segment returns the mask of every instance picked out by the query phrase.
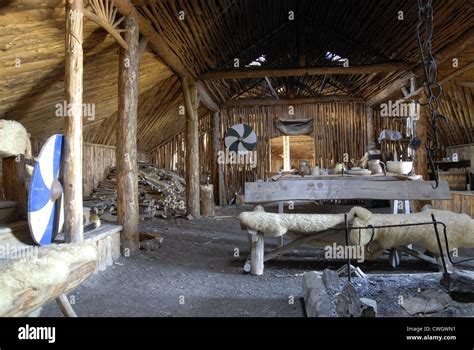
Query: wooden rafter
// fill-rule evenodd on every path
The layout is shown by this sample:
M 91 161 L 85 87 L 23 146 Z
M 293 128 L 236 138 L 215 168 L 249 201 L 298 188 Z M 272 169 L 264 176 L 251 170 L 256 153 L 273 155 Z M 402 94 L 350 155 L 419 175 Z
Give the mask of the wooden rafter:
M 457 38 L 457 39 L 441 48 L 435 55 L 438 66 L 459 54 L 469 48 L 474 47 L 474 27 L 471 28 Z M 413 74 L 408 74 L 401 77 L 384 89 L 370 98 L 367 102 L 369 106 L 373 106 L 382 102 L 387 99 L 392 95 L 399 92 L 402 87 L 404 87 L 409 79 L 416 76 L 421 76 L 423 68 L 420 64 L 417 64 L 412 67 Z
M 123 47 L 126 51 L 128 48 L 127 44 L 120 34 L 124 30 L 117 28 L 120 23 L 126 18 L 123 16 L 116 20 L 117 10 L 116 8 L 113 8 L 113 4 L 112 0 L 89 0 L 88 3 L 91 9 L 91 10 L 84 9 L 84 15 L 85 17 L 99 25 L 115 38 L 121 47 Z

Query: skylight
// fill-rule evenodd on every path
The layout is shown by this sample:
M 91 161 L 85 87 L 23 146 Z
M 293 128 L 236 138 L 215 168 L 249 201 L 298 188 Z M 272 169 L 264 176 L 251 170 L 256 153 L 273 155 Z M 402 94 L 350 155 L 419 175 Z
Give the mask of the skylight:
M 332 52 L 328 51 L 327 52 L 325 56 L 326 59 L 331 61 L 333 62 L 337 62 L 344 63 L 347 59 L 340 56 Z
M 261 55 L 256 59 L 249 63 L 246 67 L 255 66 L 261 66 L 263 62 L 266 62 L 266 58 L 265 55 Z

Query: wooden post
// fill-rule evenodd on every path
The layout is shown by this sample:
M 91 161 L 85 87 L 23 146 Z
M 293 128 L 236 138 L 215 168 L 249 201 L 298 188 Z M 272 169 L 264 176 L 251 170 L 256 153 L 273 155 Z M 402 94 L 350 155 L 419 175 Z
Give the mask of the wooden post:
M 421 175 L 425 181 L 429 180 L 428 175 L 428 163 L 427 152 L 425 147 L 427 144 L 427 133 L 428 129 L 429 121 L 431 117 L 429 110 L 427 106 L 421 106 L 420 111 L 420 115 L 416 125 L 416 136 L 420 139 L 421 143 L 421 147 L 416 151 L 415 156 L 415 171 L 417 175 Z M 419 99 L 420 104 L 425 104 L 427 101 L 425 97 Z
M 17 156 L 3 158 L 2 167 L 2 182 L 5 198 L 8 201 L 13 201 L 17 202 L 17 213 L 20 218 L 26 218 L 27 192 L 25 181 L 25 160 L 24 155 L 19 155 Z
M 186 118 L 186 194 L 188 213 L 190 215 L 194 218 L 200 218 L 200 177 L 199 148 L 198 120 L 197 107 L 197 90 L 195 84 L 188 84 L 187 78 L 183 77 L 182 80 L 182 85 L 185 104 Z
M 429 122 L 431 117 L 429 110 L 427 106 L 420 106 L 420 112 L 419 119 L 416 123 L 416 136 L 421 140 L 421 145 L 415 153 L 414 165 L 416 174 L 422 176 L 424 181 L 429 181 L 428 170 L 428 160 L 426 147 L 428 138 L 427 139 L 427 134 Z M 422 201 L 418 200 L 413 202 L 413 212 L 420 212 L 425 204 L 431 204 L 431 201 Z M 420 98 L 419 103 L 423 105 L 427 103 L 427 99 L 424 96 Z
M 368 150 L 372 150 L 376 149 L 375 134 L 374 126 L 373 121 L 373 108 L 369 106 L 367 106 L 367 146 Z
M 256 275 L 263 275 L 264 267 L 264 234 L 257 231 L 256 233 L 251 235 L 252 240 L 251 241 L 251 274 Z
M 221 147 L 220 138 L 220 113 L 214 111 L 212 121 L 213 125 L 211 134 L 212 140 L 212 150 L 211 173 L 211 181 L 214 186 L 214 198 L 218 199 L 221 206 L 222 204 L 219 197 L 220 190 L 219 185 L 219 170 L 218 157 L 218 153 Z
M 119 224 L 123 226 L 122 236 L 122 248 L 124 253 L 132 255 L 139 251 L 139 237 L 138 233 L 139 219 L 138 194 L 137 157 L 137 119 L 138 97 L 138 76 L 139 54 L 138 50 L 139 40 L 139 31 L 136 19 L 132 16 L 128 16 L 125 20 L 125 40 L 128 45 L 128 51 L 120 47 L 119 58 L 119 81 L 118 85 L 119 99 L 117 122 L 117 145 L 116 149 L 117 177 L 117 214 Z
M 82 105 L 83 83 L 83 51 L 82 47 L 83 37 L 83 0 L 66 0 L 66 27 L 65 50 L 65 97 L 68 108 L 66 131 L 64 141 L 64 182 L 64 229 L 66 242 L 83 242 L 83 217 L 82 178 Z
M 283 170 L 286 171 L 290 171 L 291 169 L 290 147 L 290 143 L 289 136 L 283 136 Z
M 211 184 L 209 185 L 201 185 L 200 188 L 200 193 L 201 205 L 202 215 L 206 217 L 214 217 L 215 215 L 214 191 L 214 186 Z
M 77 317 L 76 313 L 72 307 L 66 295 L 67 294 L 60 294 L 56 300 L 56 301 L 62 312 L 65 317 Z

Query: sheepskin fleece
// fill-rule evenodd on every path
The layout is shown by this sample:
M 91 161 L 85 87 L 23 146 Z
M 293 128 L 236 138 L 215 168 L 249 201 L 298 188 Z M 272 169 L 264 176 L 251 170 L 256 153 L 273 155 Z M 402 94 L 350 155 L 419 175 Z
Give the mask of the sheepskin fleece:
M 431 214 L 434 214 L 436 220 L 446 224 L 448 241 L 450 249 L 463 247 L 468 248 L 474 247 L 474 220 L 465 214 L 459 214 L 449 211 L 429 209 L 419 213 L 409 214 L 373 214 L 369 210 L 359 207 L 354 207 L 349 214 L 353 219 L 352 226 L 359 227 L 371 225 L 377 226 L 428 222 L 432 221 Z M 386 249 L 413 244 L 420 244 L 429 251 L 435 254 L 439 254 L 439 250 L 433 225 L 389 228 L 384 228 L 376 229 L 374 236 L 375 249 L 366 258 L 374 258 L 379 255 Z M 365 245 L 369 243 L 372 232 L 371 230 L 351 230 L 351 240 L 352 244 Z M 441 225 L 438 226 L 443 249 L 445 249 L 443 230 Z
M 35 291 L 35 293 L 41 293 L 46 289 L 52 288 L 66 282 L 73 266 L 77 264 L 97 261 L 98 255 L 96 247 L 91 244 L 61 244 L 38 248 L 37 254 L 27 258 L 10 261 L 0 273 L 0 316 L 5 315 L 11 308 L 15 301 L 15 297 L 19 295 L 22 291 Z M 84 276 L 84 279 L 89 276 Z
M 255 211 L 251 212 L 243 212 L 238 216 L 242 226 L 248 229 L 262 232 L 267 236 L 279 237 L 289 233 L 291 233 L 297 236 L 306 235 L 328 229 L 339 224 L 344 223 L 344 214 L 286 214 L 268 213 L 260 211 Z
M 0 119 L 0 158 L 5 157 L 13 156 L 14 155 L 31 153 L 31 146 L 29 143 L 29 138 L 26 130 L 23 125 L 16 121 L 8 120 Z

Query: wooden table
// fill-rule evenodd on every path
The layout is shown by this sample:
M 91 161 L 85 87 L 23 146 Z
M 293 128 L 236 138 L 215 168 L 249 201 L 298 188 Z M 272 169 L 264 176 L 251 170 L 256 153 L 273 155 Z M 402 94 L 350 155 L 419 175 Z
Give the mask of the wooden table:
M 407 177 L 403 180 L 398 177 L 390 176 L 357 176 L 343 175 L 333 176 L 329 175 L 316 177 L 283 177 L 276 181 L 245 182 L 245 204 L 258 204 L 283 201 L 306 200 L 319 200 L 362 199 L 391 200 L 431 200 L 450 199 L 451 195 L 447 182 L 440 180 L 438 189 L 433 189 L 434 181 L 411 181 Z
M 394 176 L 370 176 L 330 175 L 328 176 L 284 176 L 275 181 L 245 182 L 245 203 L 255 205 L 275 202 L 279 202 L 279 212 L 283 212 L 281 202 L 294 201 L 333 200 L 352 199 L 369 199 L 398 201 L 421 200 L 434 200 L 451 199 L 451 194 L 447 181 L 440 181 L 437 189 L 433 188 L 435 182 L 418 180 L 414 181 L 406 177 Z M 248 231 L 251 255 L 250 259 L 245 262 L 244 270 L 256 275 L 263 275 L 264 249 L 264 232 Z M 277 251 L 286 252 L 289 248 L 293 249 L 305 242 L 292 242 L 284 246 L 282 237 Z

